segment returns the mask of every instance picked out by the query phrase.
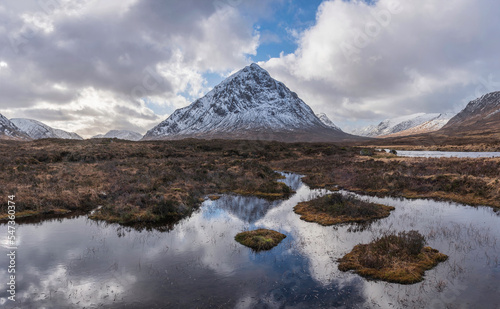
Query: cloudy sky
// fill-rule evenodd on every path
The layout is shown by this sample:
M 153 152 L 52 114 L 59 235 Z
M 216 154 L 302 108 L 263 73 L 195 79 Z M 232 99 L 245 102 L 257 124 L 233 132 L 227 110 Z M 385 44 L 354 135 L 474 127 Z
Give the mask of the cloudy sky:
M 500 89 L 500 23 L 497 15 L 500 10 L 500 2 L 489 0 L 462 0 L 444 1 L 426 0 L 330 1 L 310 0 L 36 0 L 4 0 L 0 4 L 0 113 L 10 118 L 19 117 L 36 119 L 54 127 L 76 132 L 86 137 L 113 129 L 129 129 L 144 133 L 177 109 L 200 97 L 231 73 L 253 62 L 258 63 L 294 91 L 317 112 L 324 112 L 338 125 L 347 130 L 388 118 L 420 112 L 458 112 L 470 100 L 485 93 Z

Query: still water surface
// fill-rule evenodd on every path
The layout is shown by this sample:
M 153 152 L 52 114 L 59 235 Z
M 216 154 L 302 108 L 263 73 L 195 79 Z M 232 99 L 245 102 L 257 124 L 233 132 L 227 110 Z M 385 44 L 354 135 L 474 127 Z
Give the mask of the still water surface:
M 120 308 L 440 308 L 500 308 L 500 241 L 500 215 L 487 207 L 476 208 L 447 202 L 365 197 L 372 201 L 397 207 L 390 217 L 363 226 L 350 224 L 334 227 L 327 227 L 301 221 L 292 209 L 297 203 L 327 193 L 323 190 L 312 190 L 301 182 L 299 175 L 286 174 L 288 183 L 297 193 L 285 201 L 268 202 L 257 198 L 234 196 L 225 196 L 216 201 L 207 200 L 198 211 L 175 226 L 169 232 L 132 230 L 115 225 L 95 222 L 83 216 L 18 226 L 18 299 L 15 304 L 6 300 L 7 294 L 3 287 L 0 291 L 0 304 L 4 308 Z M 352 273 L 338 272 L 336 260 L 351 250 L 356 244 L 369 242 L 373 237 L 388 229 L 398 231 L 416 229 L 428 237 L 429 245 L 450 256 L 449 260 L 426 273 L 425 281 L 414 285 L 403 285 L 367 280 Z M 268 252 L 256 253 L 234 241 L 234 236 L 241 231 L 260 227 L 273 229 L 288 235 L 280 245 Z M 6 242 L 2 241 L 0 252 L 0 279 L 7 278 Z M 4 223 L 0 230 L 7 230 Z
M 460 152 L 438 151 L 411 151 L 397 150 L 397 155 L 407 157 L 415 157 L 438 158 L 453 158 L 451 157 L 460 158 L 487 158 L 500 157 L 500 152 Z M 389 149 L 385 150 L 389 152 Z

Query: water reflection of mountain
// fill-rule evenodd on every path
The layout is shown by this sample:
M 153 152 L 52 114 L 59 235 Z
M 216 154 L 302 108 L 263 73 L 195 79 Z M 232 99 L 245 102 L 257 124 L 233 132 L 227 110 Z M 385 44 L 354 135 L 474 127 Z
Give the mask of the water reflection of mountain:
M 225 195 L 216 201 L 212 201 L 212 211 L 208 212 L 205 212 L 205 215 L 216 216 L 221 215 L 220 211 L 224 211 L 238 218 L 243 222 L 251 224 L 266 216 L 267 213 L 272 209 L 280 205 L 282 201 L 281 200 L 275 201 L 270 201 L 260 198 L 249 196 L 245 196 Z M 290 187 L 294 191 L 298 190 L 303 184 L 301 181 L 302 176 L 294 174 L 281 172 L 282 176 L 286 176 L 286 179 L 280 179 L 279 181 L 284 183 Z
M 90 220 L 84 216 L 24 224 L 17 230 L 19 241 L 19 266 L 16 275 L 22 277 L 17 288 L 19 300 L 7 303 L 8 291 L 0 288 L 0 308 L 94 308 L 100 306 L 108 308 L 335 308 L 460 308 L 462 304 L 474 304 L 474 308 L 500 308 L 498 253 L 500 226 L 498 214 L 489 208 L 481 207 L 475 208 L 446 202 L 369 197 L 361 197 L 373 202 L 397 207 L 391 216 L 371 224 L 368 229 L 357 230 L 359 226 L 346 225 L 327 227 L 303 221 L 292 209 L 297 203 L 326 193 L 326 190 L 312 190 L 303 184 L 288 200 L 271 202 L 253 197 L 226 196 L 216 201 L 207 200 L 192 216 L 180 221 L 168 234 L 157 230 L 146 231 Z M 336 260 L 350 251 L 356 244 L 368 242 L 389 229 L 396 231 L 415 229 L 426 235 L 430 246 L 449 255 L 449 260 L 428 272 L 424 281 L 414 285 L 404 286 L 377 281 L 368 281 L 356 274 L 339 272 Z M 280 245 L 267 252 L 255 253 L 235 241 L 234 235 L 248 227 L 250 221 L 257 227 L 273 229 L 288 235 Z M 0 259 L 0 278 L 7 278 L 8 259 Z M 8 255 L 7 238 L 0 240 L 0 256 Z M 0 223 L 0 230 L 6 230 L 5 223 Z
M 238 196 L 234 196 L 226 195 L 228 196 L 223 196 L 218 200 L 213 202 L 216 208 L 222 209 L 235 216 L 241 220 L 247 223 L 253 223 L 262 218 L 268 213 L 268 211 L 278 206 L 282 201 L 268 201 L 260 198 L 254 197 Z

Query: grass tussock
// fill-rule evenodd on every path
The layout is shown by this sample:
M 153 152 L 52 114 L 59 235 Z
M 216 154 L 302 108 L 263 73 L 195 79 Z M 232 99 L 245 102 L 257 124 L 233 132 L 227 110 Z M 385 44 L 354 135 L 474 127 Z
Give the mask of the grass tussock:
M 350 195 L 343 195 L 339 193 L 335 193 L 320 197 L 310 201 L 300 203 L 294 207 L 295 213 L 301 215 L 301 219 L 310 222 L 315 222 L 325 226 L 343 223 L 356 222 L 360 223 L 376 219 L 384 218 L 389 216 L 391 211 L 395 209 L 394 207 L 373 203 L 367 202 Z
M 386 281 L 395 283 L 408 284 L 416 283 L 422 281 L 425 271 L 434 267 L 448 258 L 445 254 L 439 253 L 439 251 L 425 246 L 426 241 L 424 237 L 416 231 L 408 231 L 410 232 L 390 233 L 378 238 L 368 244 L 359 244 L 354 247 L 352 251 L 339 260 L 339 270 L 344 271 L 354 270 L 358 274 L 364 277 Z
M 279 244 L 287 236 L 283 234 L 276 231 L 265 229 L 259 229 L 257 230 L 241 232 L 235 236 L 235 240 L 241 244 L 251 248 L 256 251 L 269 250 L 273 248 Z

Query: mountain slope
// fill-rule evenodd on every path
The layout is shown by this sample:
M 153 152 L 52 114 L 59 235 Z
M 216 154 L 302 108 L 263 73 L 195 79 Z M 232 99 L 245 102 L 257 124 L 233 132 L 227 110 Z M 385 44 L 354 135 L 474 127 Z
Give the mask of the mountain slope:
M 137 141 L 143 138 L 142 134 L 133 131 L 125 130 L 111 130 L 105 134 L 101 134 L 91 137 L 94 138 L 116 138 L 124 140 Z
M 340 129 L 325 125 L 314 113 L 295 93 L 290 91 L 284 84 L 275 80 L 264 70 L 256 64 L 252 64 L 231 76 L 217 86 L 203 97 L 197 100 L 188 106 L 177 110 L 164 121 L 146 133 L 144 140 L 157 139 L 210 138 L 240 139 L 257 139 L 287 141 L 336 141 L 357 138 L 341 131 Z
M 428 133 L 408 136 L 399 136 L 381 139 L 371 143 L 373 145 L 392 145 L 405 145 L 431 147 L 441 146 L 434 149 L 442 149 L 451 145 L 457 149 L 464 149 L 478 151 L 499 151 L 500 143 L 500 92 L 492 92 L 472 101 L 459 113 L 449 120 L 447 124 L 440 129 L 436 131 Z
M 448 122 L 439 132 L 455 135 L 460 134 L 463 132 L 483 132 L 500 133 L 500 91 L 489 93 L 468 103 L 468 105 L 459 113 Z
M 449 113 L 445 113 L 443 114 L 439 114 L 439 116 L 435 118 L 425 122 L 419 125 L 399 132 L 381 136 L 380 137 L 386 138 L 390 137 L 405 136 L 420 134 L 433 132 L 439 130 L 449 122 L 451 118 L 455 116 L 455 114 Z
M 21 130 L 13 123 L 8 119 L 2 115 L 0 113 L 0 139 L 24 140 L 29 140 L 30 138 Z
M 82 140 L 82 137 L 75 133 L 53 128 L 43 123 L 36 120 L 30 119 L 18 118 L 14 118 L 10 120 L 13 123 L 24 132 L 31 138 L 34 139 L 50 138 L 71 139 Z
M 320 113 L 315 115 L 320 119 L 321 122 L 327 126 L 337 130 L 342 130 L 337 126 L 329 119 L 327 115 L 323 113 Z
M 393 134 L 414 128 L 423 124 L 427 122 L 435 120 L 443 115 L 436 113 L 434 114 L 419 113 L 415 114 L 388 119 L 387 119 L 375 126 L 370 126 L 360 129 L 352 131 L 352 133 L 357 135 L 369 137 L 379 137 Z

